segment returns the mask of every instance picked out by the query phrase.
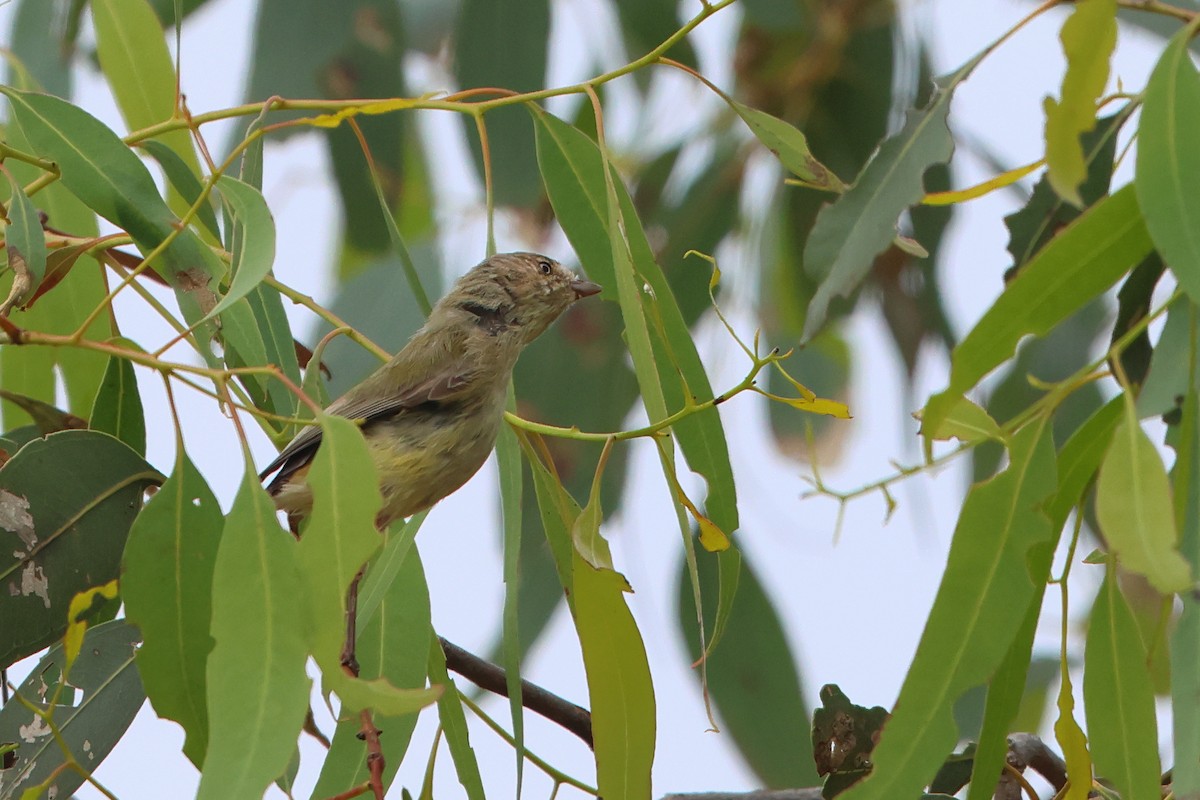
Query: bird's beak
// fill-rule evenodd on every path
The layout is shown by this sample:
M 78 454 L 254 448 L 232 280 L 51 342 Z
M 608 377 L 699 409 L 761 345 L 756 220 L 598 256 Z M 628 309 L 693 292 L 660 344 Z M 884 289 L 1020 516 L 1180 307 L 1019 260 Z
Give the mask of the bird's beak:
M 601 292 L 602 288 L 599 284 L 583 279 L 577 279 L 570 282 L 570 287 L 574 292 L 577 299 L 594 295 Z

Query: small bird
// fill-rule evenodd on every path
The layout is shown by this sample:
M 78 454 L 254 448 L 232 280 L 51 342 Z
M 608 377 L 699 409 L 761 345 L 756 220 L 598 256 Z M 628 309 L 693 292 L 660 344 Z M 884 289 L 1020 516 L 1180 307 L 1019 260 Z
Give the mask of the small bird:
M 393 521 L 423 511 L 462 486 L 480 468 L 492 450 L 503 416 L 508 386 L 518 355 L 576 300 L 599 293 L 602 287 L 579 277 L 548 256 L 521 252 L 493 255 L 472 269 L 434 306 L 426 322 L 397 355 L 327 407 L 326 412 L 359 421 L 378 474 L 384 503 L 375 521 L 381 529 Z M 297 520 L 311 511 L 313 496 L 305 477 L 321 441 L 321 428 L 309 425 L 290 442 L 259 478 L 278 472 L 267 487 L 278 507 Z

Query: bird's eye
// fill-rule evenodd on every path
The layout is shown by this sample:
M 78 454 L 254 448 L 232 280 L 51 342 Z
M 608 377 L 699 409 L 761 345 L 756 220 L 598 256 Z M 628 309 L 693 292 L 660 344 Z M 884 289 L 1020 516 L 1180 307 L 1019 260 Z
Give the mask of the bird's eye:
M 553 272 L 553 267 L 549 261 L 542 260 L 538 262 L 538 266 L 540 270 L 543 275 L 549 275 Z

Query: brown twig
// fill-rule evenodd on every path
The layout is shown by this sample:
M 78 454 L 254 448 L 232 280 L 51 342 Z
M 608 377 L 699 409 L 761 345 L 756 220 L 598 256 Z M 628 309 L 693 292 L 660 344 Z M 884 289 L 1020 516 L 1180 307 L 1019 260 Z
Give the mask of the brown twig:
M 534 684 L 521 680 L 523 706 L 559 725 L 577 736 L 591 748 L 593 744 L 591 719 L 589 711 Z M 463 676 L 482 689 L 504 697 L 508 697 L 505 670 L 440 637 L 439 637 L 446 659 L 447 668 Z
M 384 800 L 385 789 L 383 783 L 383 774 L 385 763 L 379 736 L 381 732 L 374 724 L 370 709 L 365 708 L 360 712 L 361 730 L 357 737 L 366 743 L 367 752 L 366 761 L 369 775 L 368 784 L 376 800 Z M 356 574 L 348 589 L 345 614 L 346 632 L 344 645 L 340 658 L 342 669 L 353 678 L 358 678 L 360 674 L 360 667 L 355 654 L 358 589 L 365 570 L 365 564 Z
M 327 800 L 350 800 L 371 791 L 371 786 L 367 783 L 363 783 L 349 789 L 331 797 Z

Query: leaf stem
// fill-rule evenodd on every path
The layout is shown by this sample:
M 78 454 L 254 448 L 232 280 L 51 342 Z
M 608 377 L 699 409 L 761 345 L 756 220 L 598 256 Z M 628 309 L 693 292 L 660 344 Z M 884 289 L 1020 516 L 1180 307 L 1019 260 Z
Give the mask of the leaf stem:
M 303 306 L 336 328 L 344 328 L 346 336 L 383 361 L 388 361 L 392 357 L 389 352 L 355 329 L 336 314 L 317 303 L 311 296 L 304 294 L 280 281 L 272 275 L 268 275 L 263 280 L 264 284 L 274 289 L 297 305 Z
M 525 748 L 524 754 L 527 759 L 557 783 L 570 785 L 588 794 L 598 797 L 598 790 L 559 770 Z M 515 740 L 508 732 L 494 720 L 477 704 L 463 692 L 459 691 L 460 700 L 482 721 L 493 731 L 510 745 L 515 746 Z

